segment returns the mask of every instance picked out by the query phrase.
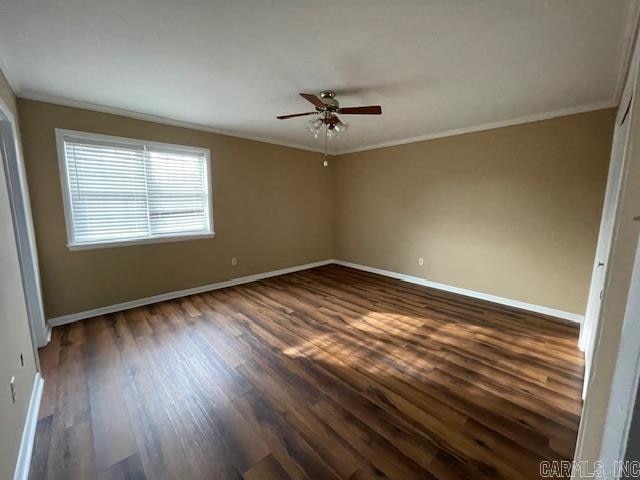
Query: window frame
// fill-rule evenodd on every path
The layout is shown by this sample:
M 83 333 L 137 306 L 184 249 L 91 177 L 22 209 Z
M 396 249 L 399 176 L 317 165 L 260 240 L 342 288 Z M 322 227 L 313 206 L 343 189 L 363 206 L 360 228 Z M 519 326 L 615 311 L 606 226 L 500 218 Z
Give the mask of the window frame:
M 67 248 L 72 251 L 79 250 L 107 248 L 136 245 L 187 241 L 215 237 L 214 221 L 213 180 L 210 150 L 205 148 L 123 137 L 66 129 L 56 128 L 55 132 L 59 171 L 67 237 Z M 202 233 L 190 233 L 163 235 L 125 240 L 110 240 L 90 242 L 75 242 L 73 219 L 70 194 L 68 171 L 64 145 L 66 136 L 81 140 L 111 142 L 127 145 L 175 149 L 204 155 L 205 161 L 205 183 L 208 189 L 208 205 L 209 231 Z

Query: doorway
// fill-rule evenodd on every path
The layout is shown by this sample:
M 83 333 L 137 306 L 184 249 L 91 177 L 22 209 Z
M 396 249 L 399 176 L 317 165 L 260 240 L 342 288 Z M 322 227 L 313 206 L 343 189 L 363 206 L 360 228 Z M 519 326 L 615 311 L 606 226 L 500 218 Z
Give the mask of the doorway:
M 637 45 L 638 37 L 634 42 L 634 48 L 621 98 L 615 123 L 610 162 L 602 214 L 584 322 L 581 328 L 579 342 L 580 349 L 585 352 L 585 364 L 583 394 L 583 399 L 586 398 L 591 373 L 597 333 L 607 275 L 613 239 L 617 228 L 616 222 L 618 206 L 625 174 L 625 166 L 629 152 L 629 133 L 633 112 L 632 103 L 636 94 L 636 88 L 640 58 L 640 50 Z
M 45 320 L 42 300 L 38 262 L 25 169 L 18 139 L 18 134 L 15 117 L 6 104 L 0 98 L 0 157 L 7 182 L 12 219 L 18 254 L 24 292 L 32 339 L 35 348 L 46 345 L 49 339 L 50 329 Z
M 616 214 L 623 176 L 630 121 L 630 108 L 633 98 L 632 93 L 626 100 L 627 108 L 621 108 L 615 126 L 610 165 L 596 252 L 585 318 L 580 334 L 580 347 L 585 353 L 585 368 L 583 398 L 586 393 L 592 360 L 594 340 L 601 309 L 607 269 L 614 234 Z

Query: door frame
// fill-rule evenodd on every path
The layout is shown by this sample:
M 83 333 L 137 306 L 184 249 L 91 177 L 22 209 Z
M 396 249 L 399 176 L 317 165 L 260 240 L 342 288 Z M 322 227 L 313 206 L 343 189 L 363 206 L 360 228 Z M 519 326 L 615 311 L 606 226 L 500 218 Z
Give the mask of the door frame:
M 630 107 L 634 94 L 634 90 L 630 89 L 629 94 L 622 99 L 620 111 L 616 118 L 613 143 L 607 183 L 595 257 L 593 265 L 585 318 L 580 330 L 579 346 L 585 353 L 585 366 L 584 375 L 583 398 L 586 396 L 594 353 L 594 347 L 602 306 L 602 297 L 607 279 L 609 261 L 616 229 L 616 216 L 624 177 L 631 117 L 631 111 L 625 116 L 627 105 Z M 624 126 L 620 123 L 624 120 Z
M 45 320 L 42 298 L 38 258 L 31 209 L 26 173 L 15 115 L 2 98 L 0 98 L 0 155 L 6 180 L 10 206 L 24 293 L 33 345 L 35 349 L 46 345 L 49 341 L 51 330 Z
M 615 461 L 622 460 L 625 456 L 631 422 L 633 417 L 638 386 L 640 367 L 640 303 L 640 237 L 639 235 L 626 305 L 619 346 L 603 432 L 602 442 L 599 459 L 602 463 L 607 475 L 613 475 L 612 467 Z M 635 221 L 640 221 L 640 217 L 636 217 Z
M 628 151 L 629 134 L 632 112 L 631 103 L 635 95 L 640 93 L 636 91 L 638 72 L 640 61 L 640 38 L 636 31 L 627 73 L 616 116 L 612 149 L 602 213 L 584 321 L 580 328 L 579 345 L 580 349 L 584 351 L 584 358 L 585 364 L 582 396 L 585 400 L 589 386 L 596 340 L 601 314 L 601 295 L 606 285 L 609 272 L 609 260 L 616 229 L 616 214 L 620 200 L 621 189 L 624 182 Z M 616 135 L 624 134 L 618 144 Z M 622 127 L 623 120 L 627 123 Z M 609 205 L 611 210 L 607 211 Z M 599 277 L 602 281 L 598 282 Z

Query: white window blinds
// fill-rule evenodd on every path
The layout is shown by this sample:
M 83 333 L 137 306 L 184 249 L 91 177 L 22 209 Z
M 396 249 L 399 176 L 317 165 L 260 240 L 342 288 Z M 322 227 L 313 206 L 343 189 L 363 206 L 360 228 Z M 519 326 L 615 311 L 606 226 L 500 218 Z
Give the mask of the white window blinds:
M 126 242 L 140 240 L 212 234 L 212 230 L 208 151 L 194 148 L 145 143 L 87 134 L 62 134 L 58 140 L 62 145 L 63 186 L 66 190 L 66 209 L 70 246 L 78 245 Z

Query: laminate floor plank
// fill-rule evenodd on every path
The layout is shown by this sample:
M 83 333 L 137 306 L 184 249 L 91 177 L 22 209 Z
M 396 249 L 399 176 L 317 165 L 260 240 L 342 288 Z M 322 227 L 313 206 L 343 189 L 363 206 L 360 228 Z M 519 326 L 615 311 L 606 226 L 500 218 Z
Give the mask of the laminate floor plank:
M 414 347 L 406 349 L 408 354 L 412 353 L 420 357 L 424 356 L 424 350 L 445 354 L 452 360 L 479 362 L 489 367 L 502 370 L 506 373 L 515 375 L 522 379 L 529 379 L 541 386 L 546 386 L 549 376 L 555 373 L 549 368 L 538 365 L 525 358 L 514 355 L 507 351 L 483 344 L 467 341 L 465 334 L 457 331 L 451 327 L 444 333 L 441 332 L 448 326 L 441 327 L 434 333 L 417 330 L 409 331 L 393 322 L 393 318 L 377 318 L 379 314 L 373 315 L 364 310 L 354 313 L 350 313 L 343 309 L 340 314 L 344 320 L 351 323 L 355 319 L 362 319 L 370 325 L 388 336 L 395 336 L 404 341 L 406 346 Z M 560 372 L 557 377 L 560 382 L 566 377 Z
M 45 382 L 29 479 L 53 479 L 242 479 L 251 480 L 294 479 L 435 479 L 442 480 L 537 479 L 540 460 L 571 460 L 580 419 L 583 358 L 577 346 L 578 326 L 561 320 L 335 265 L 326 266 L 150 305 L 54 328 L 50 344 L 39 352 Z

